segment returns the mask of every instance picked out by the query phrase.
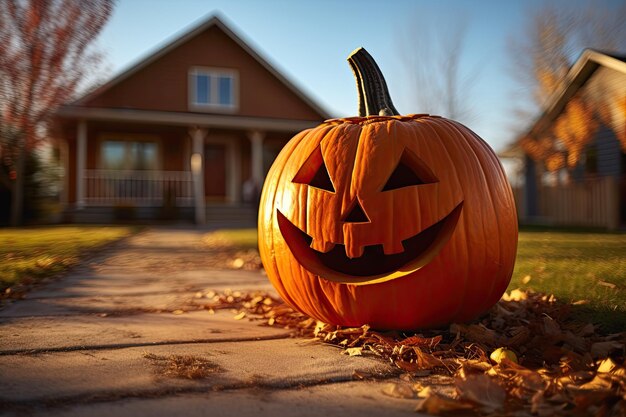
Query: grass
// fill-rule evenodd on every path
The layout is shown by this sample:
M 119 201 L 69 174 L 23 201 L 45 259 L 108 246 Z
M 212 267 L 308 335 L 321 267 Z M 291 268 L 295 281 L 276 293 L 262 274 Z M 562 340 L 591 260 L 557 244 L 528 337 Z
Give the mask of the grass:
M 79 261 L 81 254 L 131 234 L 135 229 L 130 227 L 106 226 L 73 226 L 53 226 L 0 229 L 0 290 L 4 291 L 9 287 L 19 284 L 27 285 L 60 272 L 75 264 Z
M 247 229 L 223 229 L 208 233 L 204 239 L 205 243 L 220 246 L 227 246 L 235 248 L 238 250 L 258 249 L 257 240 L 257 228 L 249 228 Z
M 603 331 L 609 332 L 626 330 L 626 234 L 579 233 L 574 232 L 522 231 L 520 235 L 516 265 L 509 289 L 520 288 L 553 294 L 562 302 L 573 304 L 573 313 L 582 320 L 600 324 Z
M 555 295 L 561 302 L 573 304 L 573 313 L 582 321 L 587 321 L 599 324 L 604 332 L 626 331 L 626 234 L 590 233 L 577 230 L 551 230 L 544 228 L 524 229 L 520 233 L 517 260 L 508 291 L 518 288 Z M 211 239 L 236 247 L 248 249 L 257 247 L 257 229 L 242 229 L 240 230 L 221 230 L 210 234 Z

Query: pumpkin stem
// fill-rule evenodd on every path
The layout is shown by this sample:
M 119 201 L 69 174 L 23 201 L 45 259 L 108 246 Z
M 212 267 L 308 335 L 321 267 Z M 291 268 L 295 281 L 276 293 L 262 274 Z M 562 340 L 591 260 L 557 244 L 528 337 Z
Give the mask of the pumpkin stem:
M 388 116 L 400 114 L 393 105 L 384 77 L 378 66 L 372 56 L 363 48 L 358 48 L 347 58 L 355 77 L 357 85 L 359 114 L 360 117 L 379 115 Z

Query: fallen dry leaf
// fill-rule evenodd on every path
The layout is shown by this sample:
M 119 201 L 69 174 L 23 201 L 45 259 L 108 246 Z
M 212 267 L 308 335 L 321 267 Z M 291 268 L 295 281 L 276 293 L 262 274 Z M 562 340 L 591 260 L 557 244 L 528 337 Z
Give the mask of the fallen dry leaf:
M 503 301 L 521 301 L 526 300 L 528 297 L 528 293 L 520 289 L 515 289 L 508 293 L 504 293 L 502 297 Z
M 408 384 L 402 383 L 389 383 L 384 386 L 382 390 L 383 394 L 396 398 L 411 399 L 416 397 L 416 393 Z
M 550 417 L 558 415 L 565 408 L 567 404 L 563 402 L 563 399 L 559 399 L 558 401 L 554 401 L 554 396 L 550 399 L 546 398 L 544 391 L 538 391 L 531 397 L 531 413 L 538 416 L 543 417 Z
M 474 405 L 469 403 L 450 398 L 437 393 L 431 392 L 426 398 L 418 399 L 418 403 L 414 411 L 423 412 L 432 415 L 440 415 L 472 410 L 474 409 Z
M 503 407 L 506 396 L 505 390 L 492 378 L 484 374 L 473 374 L 464 379 L 459 378 L 456 382 L 456 388 L 459 398 L 481 405 L 491 411 L 498 410 Z
M 428 338 L 417 336 L 408 337 L 398 342 L 397 341 L 397 345 L 423 347 L 433 348 L 439 344 L 442 340 L 442 336 L 440 335 L 434 337 Z
M 612 359 L 610 358 L 606 358 L 600 363 L 597 369 L 598 374 L 599 373 L 610 373 L 615 370 L 617 369 L 618 365 L 614 363 Z
M 597 342 L 592 344 L 590 350 L 591 356 L 594 358 L 600 358 L 607 357 L 611 352 L 616 350 L 624 352 L 624 344 L 614 341 L 605 341 L 603 342 Z
M 348 348 L 343 352 L 346 354 L 350 356 L 362 356 L 363 347 L 354 347 L 352 348 Z
M 232 318 L 235 320 L 240 320 L 246 317 L 246 312 L 242 312 L 244 311 L 241 312 Z
M 573 322 L 570 306 L 560 302 L 552 295 L 516 290 L 504 295 L 498 304 L 478 320 L 467 324 L 452 324 L 446 329 L 423 330 L 419 334 L 373 331 L 367 326 L 348 328 L 323 323 L 297 312 L 278 298 L 263 292 L 246 293 L 227 290 L 222 292 L 204 291 L 204 297 L 193 297 L 184 311 L 206 310 L 210 313 L 222 309 L 234 310 L 240 318 L 246 317 L 261 324 L 289 329 L 299 336 L 316 339 L 342 348 L 347 356 L 366 350 L 405 371 L 402 379 L 411 391 L 419 393 L 417 411 L 438 414 L 465 412 L 480 413 L 497 409 L 508 415 L 528 415 L 532 410 L 537 415 L 564 415 L 573 410 L 585 414 L 594 413 L 609 416 L 625 408 L 626 377 L 624 344 L 626 333 L 603 336 L 594 324 Z M 454 377 L 453 383 L 460 398 L 455 399 L 433 392 L 415 380 L 426 375 Z M 504 356 L 494 367 L 489 360 L 489 352 L 501 348 L 517 352 L 519 364 Z M 380 379 L 380 374 L 355 370 L 353 379 Z M 405 388 L 385 388 L 393 395 L 410 395 L 396 392 Z
M 599 285 L 612 289 L 616 289 L 617 287 L 617 285 L 612 283 L 601 280 L 599 280 L 597 281 L 598 285 Z

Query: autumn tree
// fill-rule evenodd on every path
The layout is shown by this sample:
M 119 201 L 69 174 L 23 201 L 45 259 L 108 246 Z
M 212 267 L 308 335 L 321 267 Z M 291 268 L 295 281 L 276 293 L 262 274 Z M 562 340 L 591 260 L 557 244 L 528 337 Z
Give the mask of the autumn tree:
M 0 138 L 0 152 L 12 191 L 11 224 L 16 225 L 20 223 L 23 209 L 24 165 L 26 154 L 33 151 L 45 140 L 47 124 L 58 106 L 72 98 L 80 85 L 96 67 L 102 58 L 93 44 L 112 12 L 114 0 L 1 0 L 0 5 L 0 132 L 12 132 Z
M 477 116 L 471 112 L 471 87 L 477 73 L 474 69 L 468 69 L 463 64 L 464 41 L 468 27 L 467 21 L 447 16 L 445 25 L 437 25 L 430 16 L 419 16 L 411 20 L 411 24 L 401 36 L 399 56 L 407 73 L 410 85 L 408 89 L 415 100 L 416 109 L 421 112 L 435 114 L 466 123 Z
M 515 128 L 524 129 L 536 117 L 552 95 L 559 90 L 570 67 L 585 48 L 593 48 L 605 51 L 624 51 L 626 47 L 626 4 L 613 6 L 607 1 L 597 0 L 580 7 L 574 7 L 566 1 L 545 3 L 528 10 L 521 31 L 511 35 L 508 41 L 509 71 L 517 87 L 515 91 L 515 115 L 519 125 Z

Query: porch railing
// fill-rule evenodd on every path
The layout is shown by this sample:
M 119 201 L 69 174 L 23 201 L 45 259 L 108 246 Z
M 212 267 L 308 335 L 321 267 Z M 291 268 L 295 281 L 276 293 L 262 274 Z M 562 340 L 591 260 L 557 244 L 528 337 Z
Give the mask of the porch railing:
M 193 206 L 193 193 L 192 174 L 188 171 L 139 171 L 117 170 L 84 170 L 85 190 L 85 204 L 89 206 L 101 206 L 128 205 L 148 207 L 158 207 L 170 205 L 178 207 Z

